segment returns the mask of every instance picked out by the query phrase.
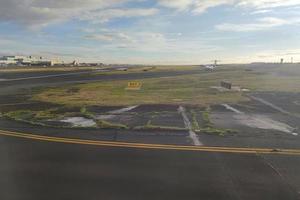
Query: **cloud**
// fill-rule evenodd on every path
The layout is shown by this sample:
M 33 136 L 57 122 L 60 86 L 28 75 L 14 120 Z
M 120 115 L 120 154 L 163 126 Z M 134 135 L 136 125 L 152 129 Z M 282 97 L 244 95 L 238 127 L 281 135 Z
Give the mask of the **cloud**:
M 124 33 L 120 32 L 108 32 L 106 33 L 97 33 L 85 36 L 86 39 L 102 41 L 107 42 L 134 42 L 134 40 L 128 35 Z
M 159 5 L 170 8 L 172 8 L 183 11 L 186 10 L 190 10 L 194 13 L 196 14 L 200 14 L 204 12 L 208 9 L 214 7 L 215 7 L 226 4 L 230 4 L 234 2 L 234 0 L 213 0 L 215 1 L 209 0 L 158 0 Z
M 148 16 L 154 14 L 158 11 L 154 9 L 111 9 L 117 6 L 121 6 L 123 3 L 128 2 L 133 0 L 109 0 L 111 1 L 103 0 L 54 0 L 0 0 L 0 21 L 17 23 L 31 28 L 45 26 L 52 23 L 56 23 L 69 20 L 75 18 L 80 18 L 88 20 L 108 21 L 112 18 L 121 17 Z
M 190 11 L 196 14 L 201 14 L 206 11 L 210 8 L 212 8 L 223 5 L 227 5 L 232 6 L 246 8 L 251 8 L 256 10 L 269 9 L 280 7 L 284 7 L 299 6 L 300 4 L 300 0 L 157 0 L 159 5 L 164 7 L 176 9 L 180 11 Z
M 284 25 L 299 23 L 300 21 L 300 19 L 294 18 L 295 19 L 286 20 L 278 18 L 269 17 L 265 17 L 260 19 L 255 23 L 238 24 L 226 23 L 220 24 L 215 26 L 216 29 L 222 31 L 244 32 L 253 31 L 257 31 L 266 30 L 274 27 L 278 27 Z
M 300 1 L 298 0 L 241 0 L 237 2 L 237 5 L 240 6 L 249 7 L 253 7 L 259 9 L 273 8 L 280 7 L 285 7 L 296 6 L 300 5 Z
M 172 8 L 180 10 L 185 10 L 189 8 L 191 6 L 192 6 L 194 1 L 192 0 L 158 0 L 159 5 L 170 8 Z
M 251 14 L 254 15 L 259 14 L 263 14 L 272 12 L 272 10 L 268 9 L 265 9 L 261 10 L 257 10 L 252 12 Z
M 134 8 L 136 9 L 109 9 L 103 10 L 101 11 L 97 10 L 83 14 L 80 18 L 82 20 L 86 20 L 94 22 L 94 23 L 97 22 L 103 23 L 115 18 L 121 18 L 140 17 L 144 17 L 154 15 L 158 13 L 158 9 L 153 8 L 145 9 L 138 9 Z
M 193 54 L 191 55 L 197 54 L 200 52 L 207 52 L 217 50 L 220 48 L 218 47 L 206 44 L 201 39 L 189 38 L 184 37 L 181 33 L 169 33 L 151 32 L 143 31 L 139 32 L 133 31 L 121 32 L 110 30 L 112 31 L 106 31 L 102 32 L 85 36 L 86 39 L 93 40 L 101 42 L 102 50 L 107 48 L 107 51 L 116 50 L 122 51 L 128 53 L 128 52 L 143 53 L 159 54 L 163 55 L 168 54 Z
M 260 58 L 268 58 L 277 57 L 278 59 L 279 55 L 281 57 L 287 57 L 285 58 L 292 56 L 300 56 L 300 49 L 281 49 L 279 50 L 269 50 L 257 53 L 257 57 Z

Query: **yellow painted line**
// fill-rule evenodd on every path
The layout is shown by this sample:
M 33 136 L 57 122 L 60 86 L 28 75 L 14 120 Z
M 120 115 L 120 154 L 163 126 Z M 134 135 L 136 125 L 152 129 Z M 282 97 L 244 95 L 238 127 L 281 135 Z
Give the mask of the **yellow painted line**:
M 291 155 L 300 156 L 300 149 L 276 149 L 276 150 L 268 148 L 249 148 L 227 147 L 221 147 L 199 146 L 191 146 L 173 145 L 153 144 L 135 143 L 121 142 L 101 141 L 80 139 L 76 139 L 60 137 L 54 137 L 46 136 L 31 134 L 22 133 L 7 131 L 0 131 L 0 135 L 26 139 L 36 140 L 43 141 L 52 142 L 73 144 L 90 145 L 96 146 L 117 147 L 129 148 L 150 149 L 170 150 L 193 151 L 213 152 L 228 153 L 234 153 L 257 154 L 270 154 Z

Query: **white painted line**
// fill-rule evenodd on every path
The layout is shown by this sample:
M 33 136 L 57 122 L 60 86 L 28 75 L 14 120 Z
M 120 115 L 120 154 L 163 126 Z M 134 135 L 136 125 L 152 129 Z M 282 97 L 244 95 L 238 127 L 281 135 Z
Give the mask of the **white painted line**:
M 184 122 L 185 126 L 188 130 L 189 128 L 189 136 L 193 142 L 194 145 L 197 146 L 201 146 L 204 144 L 202 144 L 197 136 L 197 135 L 192 129 L 191 123 L 188 118 L 186 114 L 186 111 L 184 107 L 180 106 L 179 105 L 178 112 L 182 115 Z
M 292 127 L 287 124 L 274 120 L 266 116 L 260 115 L 246 114 L 227 104 L 222 104 L 225 108 L 234 112 L 238 114 L 233 117 L 241 123 L 250 127 L 258 128 L 263 129 L 269 129 L 276 130 L 294 135 L 295 136 L 297 136 L 299 134 L 294 132 L 295 128 Z
M 132 106 L 120 109 L 108 112 L 111 114 L 120 114 L 134 109 L 138 107 L 140 105 L 134 105 L 136 106 Z
M 232 111 L 238 114 L 242 114 L 244 113 L 240 111 L 227 104 L 222 104 L 222 106 L 223 106 L 227 109 Z
M 261 98 L 249 95 L 248 95 L 249 97 L 257 101 L 261 102 L 261 103 L 266 105 L 282 113 L 290 115 L 291 113 L 285 110 L 284 109 L 277 106 L 272 103 L 265 100 Z
M 121 109 L 115 110 L 108 112 L 110 114 L 98 115 L 97 114 L 96 119 L 105 120 L 111 119 L 115 117 L 116 117 L 117 114 L 120 114 L 134 109 L 138 107 L 140 105 L 136 105 L 134 106 L 126 107 Z

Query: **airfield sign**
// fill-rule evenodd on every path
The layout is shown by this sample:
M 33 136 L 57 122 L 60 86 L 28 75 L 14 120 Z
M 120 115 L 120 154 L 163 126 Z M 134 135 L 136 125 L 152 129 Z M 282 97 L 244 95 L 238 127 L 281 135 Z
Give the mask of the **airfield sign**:
M 126 90 L 140 90 L 142 85 L 142 83 L 137 81 L 130 81 L 132 82 L 128 82 Z

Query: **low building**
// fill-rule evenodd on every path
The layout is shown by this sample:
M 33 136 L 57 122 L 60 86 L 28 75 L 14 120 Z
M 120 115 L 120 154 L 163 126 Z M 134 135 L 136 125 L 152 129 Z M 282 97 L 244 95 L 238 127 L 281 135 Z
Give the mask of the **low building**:
M 16 57 L 10 56 L 5 56 L 1 58 L 0 59 L 0 65 L 14 65 L 18 63 L 18 61 L 14 58 Z
M 4 57 L 0 58 L 0 65 L 16 65 L 35 66 L 52 66 L 56 64 L 61 64 L 64 63 L 57 60 L 52 60 L 46 59 L 42 57 L 38 57 L 28 56 L 2 56 Z

